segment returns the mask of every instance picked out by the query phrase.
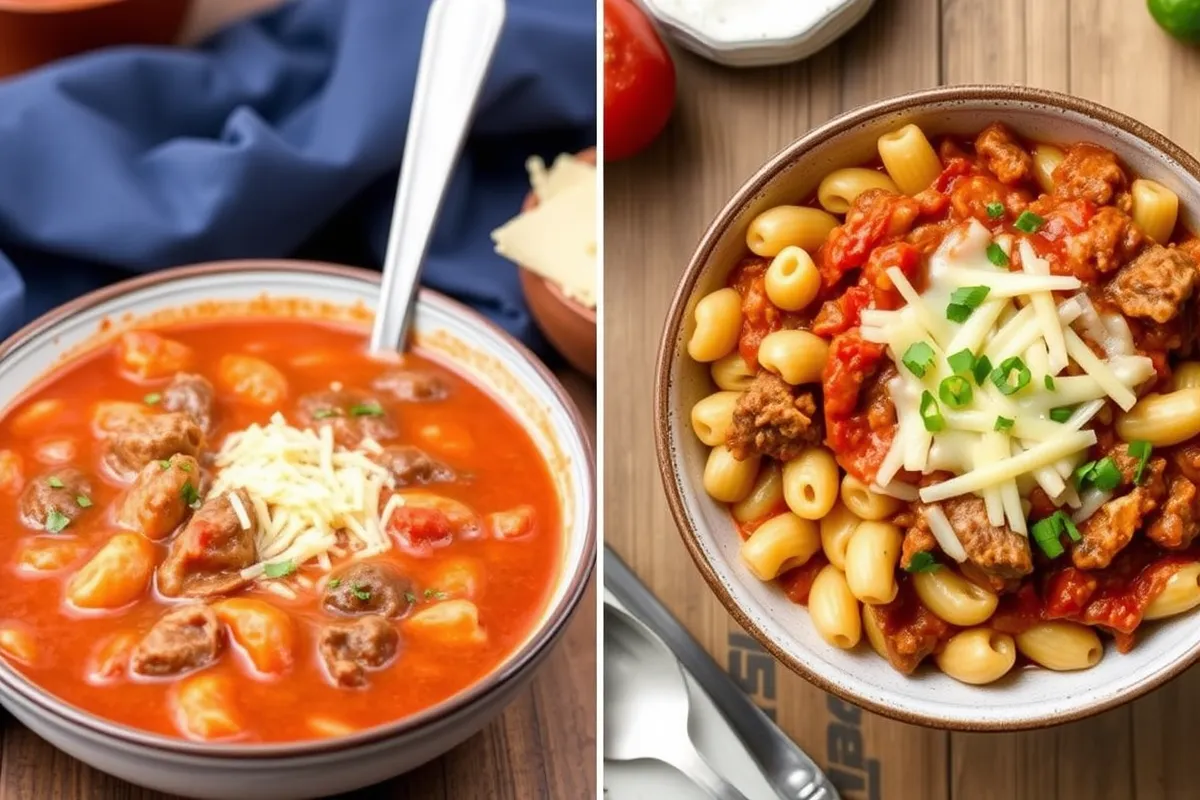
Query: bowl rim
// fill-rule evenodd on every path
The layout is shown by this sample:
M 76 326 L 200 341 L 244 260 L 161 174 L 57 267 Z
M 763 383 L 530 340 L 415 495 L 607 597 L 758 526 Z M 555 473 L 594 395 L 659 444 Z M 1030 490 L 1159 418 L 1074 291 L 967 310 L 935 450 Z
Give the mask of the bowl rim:
M 998 84 L 966 84 L 928 88 L 887 98 L 842 113 L 802 135 L 775 154 L 734 193 L 706 229 L 681 276 L 664 322 L 656 361 L 654 388 L 654 437 L 660 475 L 672 517 L 689 554 L 708 585 L 731 616 L 780 662 L 815 686 L 874 713 L 903 722 L 948 730 L 971 731 L 1019 731 L 1048 727 L 1093 716 L 1136 699 L 1176 678 L 1200 659 L 1200 638 L 1181 659 L 1162 667 L 1120 693 L 1093 704 L 1062 712 L 1033 714 L 1010 720 L 962 720 L 939 717 L 937 713 L 894 707 L 854 693 L 808 667 L 775 643 L 745 612 L 723 584 L 699 544 L 683 502 L 680 471 L 671 444 L 671 418 L 675 411 L 669 404 L 676 348 L 689 302 L 705 266 L 724 234 L 739 214 L 783 170 L 832 137 L 839 136 L 877 117 L 939 104 L 974 101 L 1038 104 L 1046 111 L 1069 111 L 1120 130 L 1148 149 L 1168 156 L 1200 184 L 1200 161 L 1149 126 L 1129 116 L 1089 100 L 1039 88 Z
M 531 351 L 504 330 L 474 310 L 436 291 L 421 287 L 418 300 L 484 326 L 523 357 L 564 408 L 572 431 L 585 457 L 583 466 L 586 522 L 581 560 L 558 577 L 568 586 L 560 603 L 549 611 L 545 622 L 504 665 L 442 701 L 412 715 L 345 736 L 309 741 L 269 743 L 208 743 L 158 734 L 111 721 L 65 702 L 14 669 L 5 659 L 0 659 L 0 688 L 16 694 L 36 708 L 59 721 L 126 744 L 191 757 L 234 759 L 241 761 L 319 756 L 354 749 L 415 732 L 420 728 L 453 717 L 524 674 L 528 666 L 538 663 L 555 643 L 574 614 L 590 582 L 596 559 L 595 455 L 582 415 L 559 381 Z M 114 298 L 178 280 L 249 271 L 319 275 L 362 282 L 377 288 L 382 277 L 378 272 L 362 268 L 321 262 L 279 259 L 242 259 L 210 262 L 164 269 L 105 286 L 58 306 L 25 325 L 0 344 L 0 361 L 35 335 L 52 329 L 63 320 Z

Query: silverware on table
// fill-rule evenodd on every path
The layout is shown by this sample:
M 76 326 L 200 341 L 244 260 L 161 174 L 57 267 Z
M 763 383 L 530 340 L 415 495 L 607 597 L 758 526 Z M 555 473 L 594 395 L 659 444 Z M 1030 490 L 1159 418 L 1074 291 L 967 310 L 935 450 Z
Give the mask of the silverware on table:
M 604 585 L 616 599 L 671 651 L 682 666 L 708 695 L 755 760 L 777 796 L 783 800 L 838 800 L 836 789 L 816 764 L 761 711 L 641 582 L 616 553 L 606 546 L 604 556 Z M 609 693 L 608 632 L 609 618 L 606 606 L 605 657 L 605 757 L 608 758 L 608 713 Z
M 391 220 L 380 295 L 370 345 L 371 353 L 389 353 L 402 349 L 414 309 L 422 265 L 447 186 L 458 158 L 506 17 L 506 0 L 433 0 L 426 23 L 402 163 Z

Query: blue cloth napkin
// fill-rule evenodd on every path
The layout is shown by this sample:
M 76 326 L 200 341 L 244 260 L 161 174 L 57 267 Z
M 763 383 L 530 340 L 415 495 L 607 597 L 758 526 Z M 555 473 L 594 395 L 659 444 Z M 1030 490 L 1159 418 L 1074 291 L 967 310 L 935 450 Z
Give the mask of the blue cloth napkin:
M 76 57 L 0 84 L 0 338 L 56 304 L 123 277 L 174 265 L 227 258 L 296 256 L 378 267 L 382 260 L 398 166 L 401 160 L 428 0 L 301 0 L 221 32 L 196 49 L 124 47 Z M 541 352 L 547 352 L 524 306 L 516 268 L 493 253 L 488 232 L 516 213 L 529 187 L 524 165 L 527 156 L 573 152 L 595 143 L 595 0 L 509 0 L 508 19 L 461 163 L 454 177 L 424 270 L 424 283 L 467 302 Z

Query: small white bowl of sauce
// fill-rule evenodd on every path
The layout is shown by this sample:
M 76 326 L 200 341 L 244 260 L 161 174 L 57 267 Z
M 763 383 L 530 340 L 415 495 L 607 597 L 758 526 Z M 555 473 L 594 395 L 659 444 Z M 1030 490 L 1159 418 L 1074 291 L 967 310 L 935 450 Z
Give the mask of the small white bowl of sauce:
M 874 4 L 874 0 L 642 0 L 643 5 L 673 40 L 681 46 L 711 61 L 733 67 L 753 67 L 774 65 L 803 60 L 829 45 L 861 20 Z

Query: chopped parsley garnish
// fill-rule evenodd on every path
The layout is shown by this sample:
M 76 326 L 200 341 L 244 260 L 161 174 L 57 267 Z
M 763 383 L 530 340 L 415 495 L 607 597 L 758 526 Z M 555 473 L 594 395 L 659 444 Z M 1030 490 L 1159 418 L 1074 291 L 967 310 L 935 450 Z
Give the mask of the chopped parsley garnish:
M 972 372 L 977 385 L 982 386 L 987 378 L 992 373 L 992 365 L 990 360 L 986 355 L 982 355 L 976 361 L 972 369 Z
M 1012 395 L 1029 384 L 1031 380 L 1031 372 L 1020 357 L 1015 356 L 1004 360 L 991 374 L 991 380 L 1003 395 Z
M 974 354 L 968 349 L 964 349 L 951 355 L 947 359 L 952 371 L 957 374 L 962 374 L 971 375 L 976 361 Z
M 989 218 L 996 219 L 1002 217 L 1005 212 L 1005 208 L 1003 204 L 999 202 L 991 202 L 986 205 L 986 211 Z
M 353 406 L 350 410 L 351 414 L 356 417 L 367 416 L 384 416 L 384 411 L 378 403 L 366 403 Z
M 988 286 L 972 286 L 956 289 L 951 295 L 950 302 L 945 313 L 948 320 L 960 323 L 965 322 L 973 312 L 986 298 L 990 290 Z
M 194 487 L 190 480 L 187 480 L 181 488 L 181 497 L 188 506 L 193 509 L 199 509 L 201 502 L 198 490 Z
M 51 476 L 46 480 L 47 485 L 53 488 L 60 489 L 64 487 L 64 485 L 60 478 L 56 476 Z
M 52 533 L 59 533 L 69 525 L 70 520 L 67 516 L 56 509 L 52 508 L 48 513 L 45 522 L 45 529 Z
M 1044 385 L 1046 389 L 1052 391 L 1055 389 L 1055 385 L 1054 378 L 1049 375 L 1044 375 Z
M 1049 410 L 1049 417 L 1053 422 L 1064 423 L 1072 416 L 1074 409 L 1070 407 L 1057 407 Z
M 919 341 L 909 346 L 902 357 L 902 363 L 915 375 L 919 378 L 924 377 L 928 369 L 933 363 L 935 356 L 932 348 L 927 342 Z
M 153 392 L 145 395 L 143 399 L 144 402 L 149 405 L 157 405 L 161 401 L 162 397 L 161 393 Z
M 341 414 L 339 410 L 335 408 L 323 408 L 315 411 L 313 415 L 315 419 L 323 419 L 341 416 Z
M 1023 232 L 1028 234 L 1032 234 L 1036 232 L 1045 224 L 1045 220 L 1041 217 L 1029 211 L 1023 211 L 1018 217 L 1014 223 L 1014 227 Z
M 341 579 L 337 578 L 332 578 L 334 579 L 329 580 L 327 585 L 329 589 L 334 589 L 338 588 L 341 584 Z
M 1006 432 L 1012 429 L 1015 423 L 1015 420 L 1001 416 L 997 416 L 994 426 L 994 431 Z
M 264 564 L 264 575 L 268 578 L 274 579 L 283 578 L 297 571 L 297 567 L 293 561 L 289 560 L 279 562 Z
M 933 572 L 943 567 L 940 563 L 936 561 L 931 553 L 927 551 L 921 551 L 914 554 L 911 558 L 908 565 L 903 569 L 910 573 Z
M 1115 489 L 1121 484 L 1122 476 L 1114 460 L 1110 457 L 1105 457 L 1095 463 L 1089 476 L 1090 483 L 1101 491 L 1111 491 Z
M 1128 444 L 1128 452 L 1131 457 L 1135 457 L 1139 459 L 1134 475 L 1134 484 L 1140 484 L 1141 482 L 1152 451 L 1152 446 L 1148 441 L 1142 440 L 1137 440 Z
M 943 403 L 953 409 L 961 409 L 971 402 L 973 395 L 973 390 L 969 381 L 957 374 L 943 379 L 939 385 L 939 396 Z
M 940 411 L 937 402 L 930 391 L 926 390 L 922 394 L 919 408 L 919 412 L 926 430 L 933 433 L 939 432 L 943 430 L 945 426 L 945 420 Z
M 993 242 L 987 247 L 986 254 L 989 261 L 994 265 L 998 267 L 1005 267 L 1009 266 L 1010 261 L 1008 256 L 1000 245 Z
M 366 584 L 358 583 L 351 584 L 351 591 L 354 597 L 361 601 L 365 602 L 370 600 L 372 596 L 368 586 Z
M 81 508 L 87 508 L 92 507 L 93 503 L 90 498 L 85 495 L 76 495 L 76 501 L 77 505 Z

